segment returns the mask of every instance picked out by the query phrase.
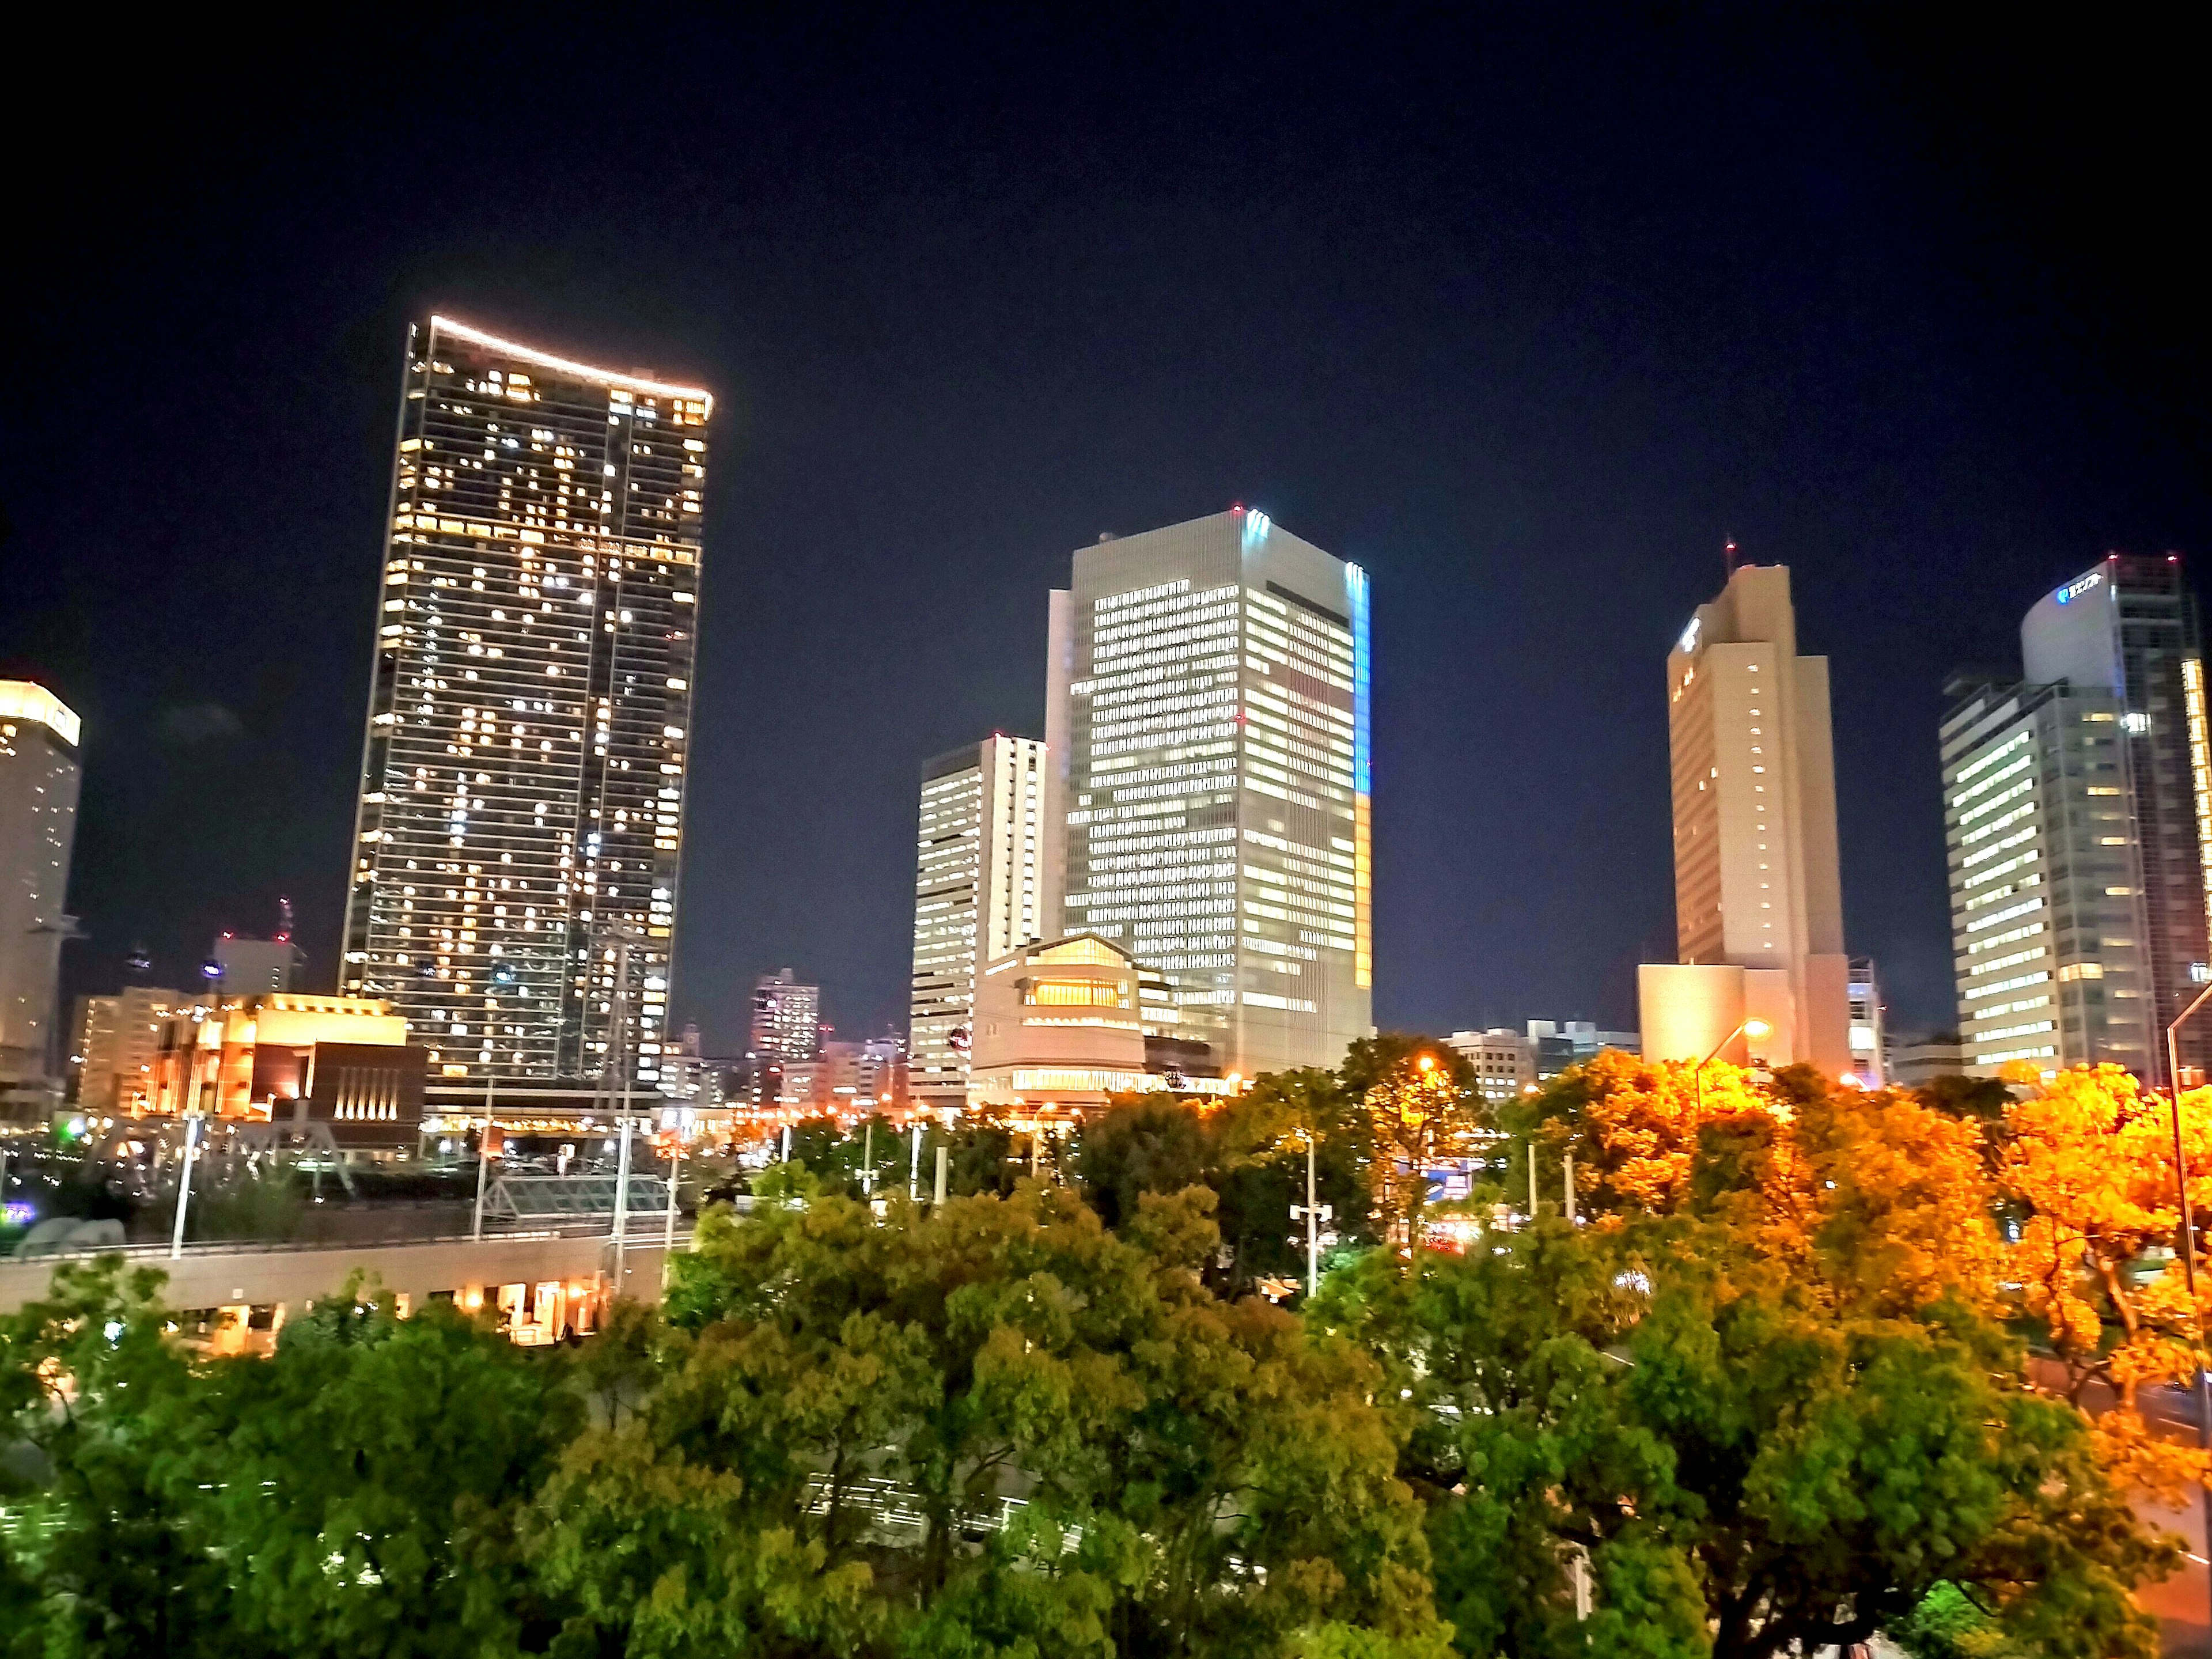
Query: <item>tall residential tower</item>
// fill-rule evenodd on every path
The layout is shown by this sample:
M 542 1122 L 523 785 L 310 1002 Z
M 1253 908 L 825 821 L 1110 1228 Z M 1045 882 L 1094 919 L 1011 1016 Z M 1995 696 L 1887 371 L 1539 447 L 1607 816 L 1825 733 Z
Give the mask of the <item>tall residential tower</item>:
M 1207 1044 L 1212 1065 L 1225 1074 L 1337 1064 L 1350 1042 L 1370 1034 L 1372 981 L 1369 599 L 1366 574 L 1273 525 L 1264 513 L 1243 508 L 1077 550 L 1070 590 L 1054 595 L 1047 702 L 1048 865 L 1057 876 L 1043 936 L 1091 933 L 1113 941 L 1169 983 L 1176 1039 Z
M 984 964 L 1040 939 L 1044 905 L 1040 843 L 1047 769 L 1047 745 L 1036 740 L 995 734 L 988 740 L 939 756 L 923 766 L 919 817 L 908 1066 L 912 1097 L 923 1106 L 960 1106 L 967 1097 L 977 976 Z
M 617 943 L 628 939 L 636 1079 L 649 1086 L 660 1079 L 688 767 L 709 393 L 588 366 L 436 317 L 410 329 L 340 985 L 346 994 L 388 1000 L 446 1078 L 545 1080 L 597 1078 L 608 1067 Z
M 1722 1058 L 1810 1064 L 1833 1077 L 1852 1070 L 1826 658 L 1799 655 L 1787 567 L 1738 565 L 1720 596 L 1697 610 L 1668 659 L 1679 964 L 1645 964 L 1639 970 L 1643 1053 L 1647 1058 L 1696 1060 L 1719 1045 Z M 1764 1027 L 1765 1036 L 1744 1036 L 1747 1023 Z

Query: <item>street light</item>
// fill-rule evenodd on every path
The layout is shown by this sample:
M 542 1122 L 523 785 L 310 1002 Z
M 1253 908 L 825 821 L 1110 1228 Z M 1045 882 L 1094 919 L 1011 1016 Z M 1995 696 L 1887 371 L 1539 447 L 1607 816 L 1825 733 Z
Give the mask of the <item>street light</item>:
M 1771 1034 L 1772 1028 L 1768 1022 L 1756 1018 L 1747 1018 L 1720 1040 L 1699 1063 L 1695 1074 L 1696 1100 L 1698 1115 L 1702 1119 L 1702 1086 L 1703 1071 L 1723 1048 L 1741 1036 L 1754 1041 L 1763 1039 Z
M 2197 1325 L 2200 1358 L 2197 1367 L 2197 1425 L 2200 1450 L 2212 1449 L 2212 1392 L 2201 1357 L 2205 1336 L 2196 1294 L 2194 1221 L 2187 1185 L 2189 1175 L 2182 1133 L 2179 1096 L 2180 1079 L 2177 1035 L 2180 1027 L 2212 996 L 2210 983 L 2166 1027 L 2166 1040 L 2168 1061 L 2168 1077 L 2185 1290 Z M 2212 1553 L 2212 1489 L 2207 1489 L 2204 1498 L 2208 1555 Z

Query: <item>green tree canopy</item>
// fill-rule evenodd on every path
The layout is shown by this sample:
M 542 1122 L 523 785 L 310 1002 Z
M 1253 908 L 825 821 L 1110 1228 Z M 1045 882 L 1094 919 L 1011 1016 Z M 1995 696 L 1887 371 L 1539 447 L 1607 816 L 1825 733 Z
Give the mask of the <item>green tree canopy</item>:
M 1464 1256 L 1425 1255 L 1411 1280 L 1372 1258 L 1328 1289 L 1312 1317 L 1384 1354 L 1424 1419 L 1409 1443 L 1407 1472 L 1430 1498 L 1439 1609 L 1468 1654 L 1536 1656 L 1592 1651 L 1747 1659 L 1856 1642 L 1909 1620 L 1932 1594 L 1960 1597 L 2024 1650 L 2094 1659 L 2154 1652 L 2154 1628 L 2130 1600 L 2133 1585 L 2172 1566 L 2171 1546 L 2146 1537 L 2098 1460 L 2080 1414 L 2024 1387 L 2015 1352 L 1987 1321 L 1948 1299 L 1913 1319 L 1875 1316 L 1802 1291 L 1740 1226 L 1683 1218 L 1581 1231 L 1550 1218 Z M 1587 1587 L 1588 1618 L 1578 1617 L 1577 1576 Z
M 598 1652 L 619 1631 L 656 1652 L 1267 1654 L 1354 1626 L 1388 1646 L 1438 1652 L 1419 1508 L 1395 1475 L 1399 1426 L 1372 1361 L 1340 1340 L 1309 1340 L 1294 1318 L 1259 1303 L 1224 1304 L 1203 1288 L 1195 1267 L 1216 1245 L 1209 1194 L 1141 1194 L 1118 1235 L 1070 1192 L 1025 1184 L 1012 1200 L 960 1199 L 933 1211 L 894 1199 L 882 1221 L 840 1198 L 705 1224 L 698 1253 L 679 1263 L 658 1391 L 634 1421 L 580 1439 L 540 1502 L 533 1537 L 551 1586 L 584 1607 L 565 1638 L 574 1652 Z

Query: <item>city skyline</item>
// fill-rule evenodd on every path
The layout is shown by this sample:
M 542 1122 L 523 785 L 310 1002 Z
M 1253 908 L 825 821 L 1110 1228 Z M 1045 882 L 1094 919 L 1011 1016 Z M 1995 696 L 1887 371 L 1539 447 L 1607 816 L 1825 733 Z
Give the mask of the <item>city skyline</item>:
M 977 54 L 951 40 L 756 42 L 677 28 L 623 58 L 666 99 L 607 135 L 545 106 L 459 106 L 411 76 L 380 80 L 390 41 L 364 43 L 366 73 L 252 88 L 235 123 L 196 120 L 164 89 L 118 118 L 159 131 L 130 228 L 92 191 L 33 186 L 70 258 L 28 272 L 22 337 L 72 343 L 39 407 L 57 429 L 130 434 L 131 465 L 103 465 L 98 446 L 17 444 L 0 464 L 9 526 L 6 653 L 83 714 L 89 741 L 68 990 L 105 989 L 141 945 L 174 986 L 219 932 L 266 933 L 280 894 L 323 984 L 337 957 L 356 769 L 390 476 L 394 341 L 431 309 L 597 364 L 679 370 L 720 394 L 707 508 L 726 558 L 706 586 L 676 1012 L 733 1050 L 752 972 L 799 962 L 853 1030 L 902 1020 L 910 990 L 911 795 L 916 760 L 994 729 L 1032 731 L 1042 659 L 1036 600 L 1068 547 L 1248 502 L 1375 574 L 1378 1022 L 1437 1030 L 1540 1012 L 1631 1024 L 1635 963 L 1671 947 L 1663 732 L 1646 670 L 1719 575 L 1722 544 L 1793 568 L 1808 651 L 1832 655 L 1849 941 L 1876 959 L 1901 1026 L 1932 1024 L 1953 996 L 1934 715 L 1948 666 L 2011 658 L 2020 610 L 2109 550 L 2201 550 L 2212 504 L 2202 465 L 2206 326 L 2175 269 L 2126 252 L 2158 170 L 2086 168 L 2101 144 L 2160 155 L 2167 104 L 2058 97 L 2046 77 L 1905 72 L 1880 21 L 1753 31 L 1673 14 L 1620 21 L 1593 51 L 1547 21 L 1465 43 L 1415 27 L 1322 49 L 1285 30 L 1194 27 L 1166 65 L 1090 52 Z M 483 38 L 500 71 L 554 83 L 550 41 Z

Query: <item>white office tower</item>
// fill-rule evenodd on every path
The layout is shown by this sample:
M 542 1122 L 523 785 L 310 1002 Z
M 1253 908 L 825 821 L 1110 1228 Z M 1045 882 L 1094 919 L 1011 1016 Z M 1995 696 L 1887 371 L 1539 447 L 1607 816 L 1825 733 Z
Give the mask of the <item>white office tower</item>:
M 935 757 L 923 768 L 917 838 L 916 892 L 908 1060 L 910 1092 L 917 1103 L 928 1107 L 961 1106 L 967 1097 L 976 979 L 981 965 L 1039 939 L 1045 899 L 1041 847 L 1048 749 L 1042 741 L 998 735 Z
M 1053 596 L 1046 741 L 1054 748 L 1047 816 L 1060 884 L 1044 927 L 1048 937 L 1090 933 L 1113 941 L 1168 982 L 1175 1024 L 1164 1036 L 1207 1044 L 1212 1069 L 1248 1076 L 1299 1066 L 1334 1066 L 1371 1027 L 1369 585 L 1364 573 L 1273 525 L 1264 514 L 1240 509 L 1077 550 L 1070 590 Z
M 1966 1069 L 1987 1076 L 2015 1061 L 2048 1069 L 2111 1061 L 2159 1083 L 2166 1080 L 2165 1027 L 2200 993 L 2208 975 L 2207 872 L 2212 869 L 2212 733 L 2208 732 L 2199 613 L 2179 558 L 2115 555 L 2042 597 L 2022 620 L 2023 679 L 1959 674 L 1945 687 L 1952 702 L 1941 729 L 1960 1034 Z M 2201 1016 L 2178 1035 L 2184 1068 L 2212 1066 L 2212 1025 Z
M 80 782 L 78 716 L 46 688 L 30 681 L 0 680 L 0 1089 L 58 1087 L 53 1058 L 60 945 L 76 929 L 64 909 Z
M 1843 935 L 1827 659 L 1799 655 L 1787 568 L 1741 565 L 1721 594 L 1698 609 L 1668 658 L 1679 964 L 1645 964 L 1638 970 L 1643 1053 L 1647 1058 L 1698 1060 L 1717 1048 L 1723 1060 L 1810 1064 L 1832 1078 L 1851 1071 L 1847 967 Z M 1765 1036 L 1743 1036 L 1747 1025 L 1764 1025 Z

